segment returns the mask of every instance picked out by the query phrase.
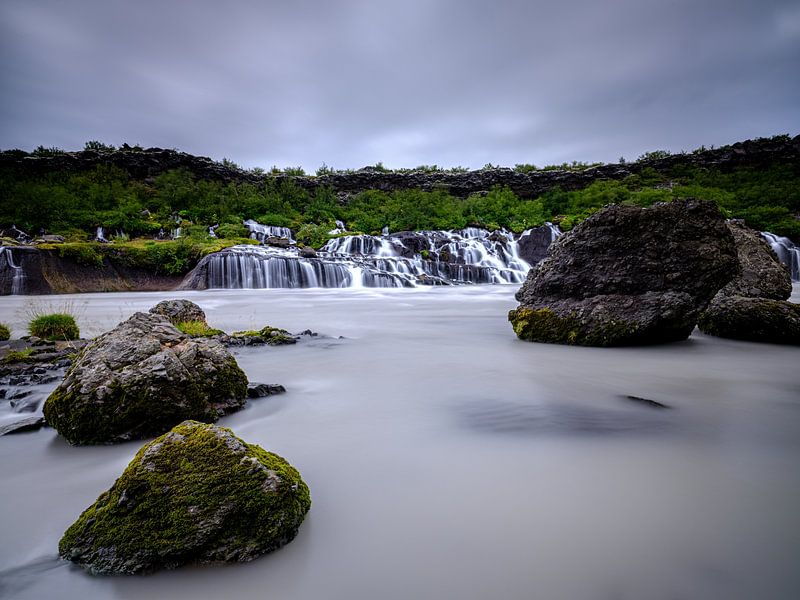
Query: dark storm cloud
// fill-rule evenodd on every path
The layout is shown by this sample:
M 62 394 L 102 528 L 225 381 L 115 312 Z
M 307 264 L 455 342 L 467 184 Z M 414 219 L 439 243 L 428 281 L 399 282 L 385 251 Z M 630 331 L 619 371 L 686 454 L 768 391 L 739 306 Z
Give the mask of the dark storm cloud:
M 679 0 L 597 0 L 476 2 L 443 0 L 291 2 L 163 2 L 6 0 L 0 7 L 0 148 L 31 148 L 40 144 L 76 149 L 89 139 L 179 148 L 194 153 L 230 158 L 246 166 L 302 165 L 311 171 L 324 162 L 335 167 L 356 167 L 382 160 L 387 166 L 513 164 L 519 162 L 549 163 L 575 159 L 610 161 L 658 148 L 678 150 L 800 130 L 800 7 L 795 1 Z

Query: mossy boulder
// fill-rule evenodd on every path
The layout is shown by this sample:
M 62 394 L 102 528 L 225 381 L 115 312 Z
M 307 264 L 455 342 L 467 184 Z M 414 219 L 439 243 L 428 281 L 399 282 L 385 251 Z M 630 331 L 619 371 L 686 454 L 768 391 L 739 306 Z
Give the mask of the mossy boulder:
M 643 294 L 638 296 L 620 295 L 599 295 L 581 301 L 551 302 L 547 307 L 539 308 L 519 307 L 509 312 L 508 317 L 517 336 L 522 340 L 573 345 L 598 346 L 642 345 L 682 340 L 689 336 L 695 325 L 698 310 L 689 295 L 672 292 Z
M 249 561 L 284 545 L 294 538 L 311 504 L 309 490 L 298 472 L 284 458 L 237 438 L 229 429 L 193 421 L 187 421 L 142 447 L 117 481 L 67 529 L 59 544 L 59 554 L 95 574 L 135 574 L 175 568 L 181 565 Z
M 298 340 L 285 329 L 277 328 L 268 325 L 259 330 L 238 331 L 230 335 L 234 344 L 240 339 L 245 345 L 254 344 L 266 344 L 275 346 L 284 345 L 295 344 Z
M 654 205 L 648 208 L 622 205 L 607 206 L 553 242 L 546 258 L 530 271 L 526 281 L 516 295 L 521 306 L 508 314 L 517 337 L 529 341 L 597 346 L 641 345 L 678 341 L 690 336 L 698 316 L 721 287 L 737 274 L 739 269 L 733 237 L 717 207 L 712 203 L 690 199 Z
M 73 444 L 111 443 L 161 434 L 187 418 L 212 423 L 221 415 L 240 409 L 246 401 L 247 378 L 227 349 L 218 341 L 205 338 L 193 339 L 179 331 L 163 315 L 136 313 L 130 318 L 86 345 L 60 384 L 44 403 L 44 414 L 48 423 Z
M 207 325 L 206 316 L 204 312 L 197 304 L 185 299 L 177 299 L 173 300 L 167 300 L 160 302 L 148 312 L 165 316 L 173 325 L 189 322 L 200 322 Z
M 767 298 L 752 298 L 740 296 L 724 296 L 715 298 L 711 305 L 699 318 L 698 325 L 701 331 L 707 334 L 727 338 L 770 343 L 800 345 L 800 305 L 786 301 Z

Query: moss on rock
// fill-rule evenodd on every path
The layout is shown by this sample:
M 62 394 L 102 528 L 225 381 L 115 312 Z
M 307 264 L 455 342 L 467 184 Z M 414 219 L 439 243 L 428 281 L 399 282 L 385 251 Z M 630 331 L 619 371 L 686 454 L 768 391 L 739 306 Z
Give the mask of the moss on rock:
M 161 434 L 186 419 L 214 422 L 221 415 L 242 408 L 247 398 L 247 378 L 227 349 L 216 340 L 202 338 L 192 339 L 181 333 L 161 315 L 136 313 L 131 318 L 89 343 L 66 374 L 63 381 L 46 400 L 43 411 L 47 422 L 72 444 L 110 443 Z
M 140 449 L 119 479 L 67 529 L 59 544 L 60 555 L 97 574 L 128 574 L 175 568 L 184 564 L 248 561 L 282 546 L 294 538 L 311 504 L 309 491 L 296 469 L 279 456 L 243 441 L 226 428 L 187 420 Z
M 231 336 L 237 338 L 251 338 L 255 341 L 261 343 L 265 343 L 269 345 L 281 345 L 294 344 L 298 341 L 287 330 L 266 325 L 260 330 L 252 330 L 233 332 Z

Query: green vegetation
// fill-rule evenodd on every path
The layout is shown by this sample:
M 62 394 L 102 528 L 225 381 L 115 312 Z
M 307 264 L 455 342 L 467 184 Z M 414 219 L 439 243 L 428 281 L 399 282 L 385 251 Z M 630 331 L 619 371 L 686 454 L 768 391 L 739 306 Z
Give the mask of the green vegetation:
M 34 351 L 33 348 L 27 348 L 22 350 L 16 351 L 11 351 L 6 354 L 2 362 L 5 364 L 12 364 L 17 363 L 28 362 L 33 354 Z
M 64 313 L 54 313 L 50 314 L 43 314 L 35 317 L 28 323 L 28 330 L 31 335 L 50 341 L 67 340 L 75 340 L 79 338 L 80 332 L 74 317 L 70 314 Z
M 295 344 L 297 340 L 285 329 L 278 328 L 267 325 L 260 330 L 256 330 L 240 331 L 232 333 L 232 337 L 247 338 L 261 338 L 266 343 L 273 346 L 280 345 Z
M 11 330 L 9 326 L 0 322 L 0 341 L 5 341 L 10 339 L 11 334 Z
M 172 231 L 179 222 L 185 238 L 174 243 L 154 242 L 147 247 L 110 245 L 86 247 L 64 246 L 58 251 L 84 264 L 97 266 L 123 252 L 135 255 L 129 260 L 147 267 L 154 264 L 162 273 L 182 273 L 202 255 L 249 238 L 241 220 L 252 218 L 261 223 L 292 228 L 300 241 L 316 248 L 326 241 L 336 219 L 344 221 L 352 232 L 377 233 L 387 224 L 392 231 L 419 229 L 452 229 L 474 224 L 491 228 L 504 227 L 517 231 L 553 220 L 567 230 L 609 202 L 647 206 L 655 202 L 690 196 L 715 201 L 728 216 L 745 219 L 750 226 L 800 240 L 800 165 L 790 160 L 775 160 L 768 165 L 721 168 L 693 166 L 679 156 L 660 150 L 641 155 L 638 174 L 619 180 L 596 180 L 579 190 L 552 189 L 536 197 L 522 198 L 507 188 L 498 188 L 463 199 L 452 196 L 447 189 L 386 191 L 368 190 L 355 195 L 345 202 L 326 186 L 310 193 L 291 176 L 305 175 L 299 166 L 282 170 L 276 167 L 258 183 L 201 180 L 184 170 L 171 170 L 145 181 L 132 179 L 126 171 L 104 164 L 79 173 L 57 172 L 22 177 L 11 169 L 0 172 L 0 225 L 16 223 L 21 229 L 63 234 L 71 243 L 86 243 L 93 228 L 103 226 L 108 231 L 123 231 L 132 238 L 155 237 L 161 230 Z M 516 164 L 515 171 L 522 173 L 553 170 L 583 171 L 599 165 L 577 162 L 539 167 L 529 164 Z M 437 173 L 446 170 L 436 165 L 425 165 L 399 172 Z M 96 141 L 86 145 L 97 152 L 109 152 L 114 148 Z M 38 148 L 33 154 L 46 157 L 63 151 L 56 148 Z M 656 171 L 651 161 L 669 157 L 670 162 Z M 218 224 L 217 240 L 209 239 L 207 227 Z M 321 175 L 343 174 L 324 165 L 317 172 Z M 380 162 L 371 171 L 390 172 Z M 132 152 L 142 149 L 125 145 L 120 150 Z
M 224 333 L 224 331 L 209 327 L 205 322 L 198 320 L 186 321 L 176 323 L 175 327 L 183 333 L 192 337 L 210 337 Z

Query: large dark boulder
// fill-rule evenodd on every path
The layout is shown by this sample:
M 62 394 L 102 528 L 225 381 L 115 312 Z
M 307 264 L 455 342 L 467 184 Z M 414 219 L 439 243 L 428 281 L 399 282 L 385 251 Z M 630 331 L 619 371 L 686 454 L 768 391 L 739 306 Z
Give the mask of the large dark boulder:
M 716 206 L 709 202 L 690 199 L 641 208 L 621 205 L 608 206 L 556 240 L 547 258 L 531 271 L 515 298 L 522 304 L 508 315 L 519 338 L 532 341 L 598 346 L 662 343 L 684 339 L 690 335 L 698 316 L 719 289 L 738 273 L 739 267 L 733 238 Z
M 800 345 L 800 306 L 786 301 L 792 293 L 791 274 L 757 230 L 748 229 L 742 221 L 729 221 L 728 226 L 736 241 L 741 272 L 717 293 L 707 310 L 699 317 L 698 324 L 701 331 L 707 334 L 727 338 L 772 343 Z
M 186 564 L 195 564 L 250 561 L 287 543 L 294 538 L 311 504 L 309 490 L 297 471 L 281 457 L 238 439 L 229 429 L 188 420 L 143 447 L 110 489 L 102 494 L 67 530 L 59 543 L 59 554 L 96 574 L 131 574 L 174 568 Z
M 237 410 L 245 404 L 247 392 L 247 378 L 225 346 L 213 339 L 188 337 L 175 328 L 164 316 L 140 312 L 92 341 L 85 347 L 60 384 L 47 399 L 44 406 L 44 414 L 48 423 L 73 444 L 111 443 L 161 434 L 187 418 L 209 422 L 216 421 L 220 415 Z

